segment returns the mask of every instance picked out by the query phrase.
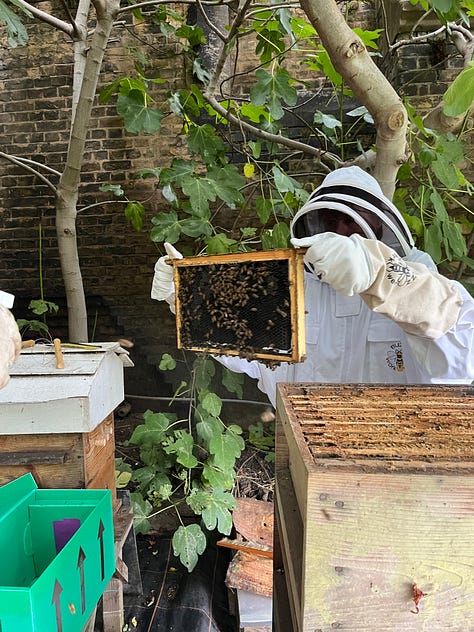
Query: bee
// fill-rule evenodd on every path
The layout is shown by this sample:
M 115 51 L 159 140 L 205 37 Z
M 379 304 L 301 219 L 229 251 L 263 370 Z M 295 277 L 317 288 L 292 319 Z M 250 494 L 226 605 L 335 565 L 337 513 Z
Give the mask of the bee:
M 391 368 L 395 369 L 398 372 L 402 372 L 404 369 L 403 353 L 400 344 L 391 345 L 391 348 L 387 355 L 387 362 Z

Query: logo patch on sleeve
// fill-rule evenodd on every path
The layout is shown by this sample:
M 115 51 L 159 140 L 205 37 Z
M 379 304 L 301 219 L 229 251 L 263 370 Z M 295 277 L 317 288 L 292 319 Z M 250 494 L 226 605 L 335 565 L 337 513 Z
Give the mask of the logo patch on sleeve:
M 409 266 L 399 257 L 395 255 L 393 255 L 388 259 L 386 268 L 387 270 L 387 279 L 393 284 L 402 287 L 409 285 L 417 278 Z

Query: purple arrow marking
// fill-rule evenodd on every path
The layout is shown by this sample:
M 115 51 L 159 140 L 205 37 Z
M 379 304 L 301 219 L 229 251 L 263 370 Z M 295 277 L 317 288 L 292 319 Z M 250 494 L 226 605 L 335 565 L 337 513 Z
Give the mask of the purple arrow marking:
M 51 603 L 55 605 L 56 614 L 57 630 L 58 632 L 62 632 L 63 629 L 62 624 L 61 610 L 60 601 L 60 596 L 63 589 L 61 585 L 56 578 L 54 585 L 52 601 Z
M 79 552 L 77 566 L 79 570 L 80 577 L 81 595 L 81 601 L 82 615 L 85 611 L 86 606 L 85 593 L 84 570 L 84 561 L 86 556 L 81 546 Z

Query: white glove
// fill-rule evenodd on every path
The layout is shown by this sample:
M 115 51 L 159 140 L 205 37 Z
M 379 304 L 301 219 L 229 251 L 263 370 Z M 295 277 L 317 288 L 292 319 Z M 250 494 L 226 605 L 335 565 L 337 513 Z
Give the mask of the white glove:
M 173 266 L 165 262 L 170 259 L 180 259 L 184 257 L 175 247 L 166 241 L 164 244 L 167 255 L 159 258 L 155 264 L 153 281 L 151 291 L 151 298 L 158 300 L 165 300 L 170 306 L 172 313 L 175 313 L 175 291 Z
M 21 350 L 22 340 L 15 319 L 10 311 L 4 306 L 0 305 L 0 388 L 4 387 L 8 383 L 10 378 L 9 374 L 9 370 L 18 357 Z
M 322 281 L 327 283 L 343 295 L 350 296 L 366 291 L 374 282 L 376 275 L 371 264 L 362 238 L 358 235 L 353 235 L 349 237 L 339 235 L 334 233 L 327 232 L 316 235 L 299 239 L 293 238 L 290 242 L 296 247 L 309 248 L 304 256 L 304 261 Z

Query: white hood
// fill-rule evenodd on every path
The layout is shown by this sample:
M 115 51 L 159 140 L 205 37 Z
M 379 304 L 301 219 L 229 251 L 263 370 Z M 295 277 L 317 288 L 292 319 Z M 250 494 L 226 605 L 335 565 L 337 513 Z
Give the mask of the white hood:
M 312 220 L 313 226 L 320 211 L 337 211 L 348 215 L 360 226 L 367 238 L 379 239 L 397 252 L 400 256 L 405 257 L 409 255 L 413 249 L 414 243 L 409 229 L 401 214 L 393 204 L 383 193 L 377 181 L 370 175 L 358 167 L 354 166 L 337 169 L 329 174 L 322 183 L 310 196 L 307 201 L 294 217 L 291 224 L 291 237 L 308 237 L 304 217 L 307 213 L 312 212 Z M 357 207 L 378 218 L 376 223 L 380 225 L 380 234 L 376 236 L 367 221 L 358 214 Z M 315 230 L 313 234 L 324 232 L 328 229 L 321 223 L 320 227 Z

